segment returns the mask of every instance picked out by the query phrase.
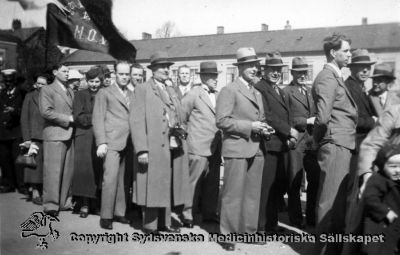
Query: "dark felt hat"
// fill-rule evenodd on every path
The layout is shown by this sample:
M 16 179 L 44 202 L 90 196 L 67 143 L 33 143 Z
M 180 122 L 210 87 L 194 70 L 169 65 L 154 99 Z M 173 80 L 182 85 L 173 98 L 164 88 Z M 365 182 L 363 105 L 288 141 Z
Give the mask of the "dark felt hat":
M 158 65 L 166 64 L 170 66 L 174 64 L 174 62 L 170 61 L 167 52 L 161 51 L 154 53 L 150 58 L 150 65 L 146 66 L 150 69 L 155 66 Z

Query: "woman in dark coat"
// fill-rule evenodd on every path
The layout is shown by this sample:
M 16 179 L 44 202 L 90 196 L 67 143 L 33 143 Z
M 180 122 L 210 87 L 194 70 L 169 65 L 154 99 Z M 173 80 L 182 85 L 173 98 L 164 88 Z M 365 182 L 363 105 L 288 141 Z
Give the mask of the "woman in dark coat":
M 48 85 L 48 76 L 41 74 L 35 77 L 35 83 L 33 86 L 34 90 L 33 90 L 27 94 L 24 100 L 21 113 L 21 127 L 24 144 L 25 147 L 29 148 L 28 154 L 36 154 L 35 160 L 37 164 L 36 168 L 25 168 L 24 177 L 24 182 L 29 185 L 31 198 L 33 203 L 38 205 L 42 204 L 41 192 L 43 180 L 43 140 L 42 133 L 44 121 L 39 111 L 39 99 L 40 87 Z
M 73 112 L 76 129 L 75 138 L 75 147 L 74 174 L 72 184 L 72 194 L 77 200 L 77 205 L 80 206 L 80 217 L 85 218 L 87 217 L 90 209 L 96 210 L 95 205 L 99 187 L 101 186 L 100 180 L 102 166 L 101 159 L 96 156 L 96 149 L 92 127 L 92 115 L 95 97 L 96 94 L 100 87 L 102 81 L 102 77 L 99 69 L 95 68 L 96 69 L 90 69 L 86 74 L 86 79 L 88 84 L 88 88 L 84 90 L 78 91 L 75 95 L 73 106 Z

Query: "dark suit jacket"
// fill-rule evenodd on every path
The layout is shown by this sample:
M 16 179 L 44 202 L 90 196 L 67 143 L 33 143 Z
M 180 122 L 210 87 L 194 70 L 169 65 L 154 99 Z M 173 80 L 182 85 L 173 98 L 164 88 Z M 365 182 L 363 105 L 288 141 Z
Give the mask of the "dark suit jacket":
M 0 90 L 0 140 L 6 140 L 21 137 L 20 119 L 21 109 L 23 101 L 23 94 L 20 89 L 16 88 L 12 94 L 8 96 L 6 89 Z M 6 107 L 10 107 L 14 108 L 14 111 L 4 112 Z
M 60 87 L 64 85 L 61 85 L 56 79 L 52 84 L 42 87 L 40 91 L 39 102 L 39 109 L 43 118 L 45 119 L 43 133 L 43 140 L 48 141 L 63 141 L 70 140 L 73 134 L 74 128 L 70 121 L 70 116 L 72 116 L 72 106 L 74 95 L 72 89 L 68 88 L 68 90 L 72 98 L 68 97 L 67 92 Z
M 352 76 L 348 76 L 350 77 L 345 81 L 345 84 L 350 93 L 357 105 L 358 111 L 358 121 L 356 131 L 357 132 L 356 137 L 356 149 L 358 150 L 361 143 L 365 138 L 370 130 L 375 126 L 375 122 L 372 116 L 378 116 L 372 103 L 370 99 L 362 90 L 363 84 L 355 80 Z
M 325 65 L 322 71 L 317 76 L 314 82 L 312 90 L 313 97 L 316 107 L 316 117 L 313 134 L 315 142 L 321 145 L 327 143 L 332 143 L 346 148 L 351 150 L 355 149 L 355 144 L 357 120 L 357 106 L 350 93 L 345 85 L 343 80 L 330 65 Z
M 270 140 L 265 142 L 266 150 L 271 151 L 285 151 L 289 150 L 286 143 L 288 138 L 290 134 L 290 129 L 293 121 L 292 116 L 289 105 L 289 100 L 282 89 L 279 89 L 280 93 L 280 97 L 276 92 L 272 86 L 266 80 L 262 79 L 255 86 L 256 89 L 259 90 L 262 95 L 265 114 L 265 118 L 268 124 L 275 129 L 276 133 L 272 135 Z
M 216 110 L 216 119 L 217 127 L 223 131 L 222 154 L 223 157 L 239 158 L 249 158 L 255 156 L 260 147 L 261 136 L 252 133 L 252 122 L 261 120 L 264 114 L 261 94 L 257 90 L 253 89 L 254 93 L 249 90 L 239 78 L 222 88 L 217 99 Z
M 283 89 L 286 94 L 289 101 L 290 111 L 293 116 L 293 124 L 294 128 L 300 132 L 296 148 L 303 149 L 312 149 L 312 133 L 313 125 L 307 125 L 307 119 L 315 116 L 316 112 L 314 102 L 311 93 L 311 88 L 307 87 L 307 96 L 300 92 L 299 87 L 291 82 L 288 86 Z
M 40 94 L 39 90 L 35 89 L 26 95 L 22 108 L 21 115 L 21 127 L 23 139 L 25 141 L 29 141 L 33 139 L 42 140 L 43 138 L 43 134 L 44 120 L 40 113 L 39 108 L 39 94 Z
M 92 128 L 92 116 L 95 98 L 95 95 L 91 93 L 88 89 L 87 89 L 76 92 L 74 101 L 73 106 L 73 114 L 75 122 L 76 129 L 75 136 L 78 136 L 90 133 L 91 134 L 93 133 Z
M 362 90 L 362 86 L 363 84 L 357 81 L 351 76 L 345 81 L 345 84 L 356 104 L 358 109 L 358 114 L 357 133 L 361 133 L 366 134 L 375 126 L 375 122 L 372 116 L 378 116 L 373 106 L 371 101 L 368 97 Z

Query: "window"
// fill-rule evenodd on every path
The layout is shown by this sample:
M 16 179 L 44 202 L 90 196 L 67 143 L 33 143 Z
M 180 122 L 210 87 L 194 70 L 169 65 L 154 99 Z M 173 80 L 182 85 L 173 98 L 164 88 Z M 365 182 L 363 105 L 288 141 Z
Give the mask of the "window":
M 226 82 L 226 84 L 228 84 L 234 81 L 238 75 L 238 69 L 235 67 L 227 67 Z

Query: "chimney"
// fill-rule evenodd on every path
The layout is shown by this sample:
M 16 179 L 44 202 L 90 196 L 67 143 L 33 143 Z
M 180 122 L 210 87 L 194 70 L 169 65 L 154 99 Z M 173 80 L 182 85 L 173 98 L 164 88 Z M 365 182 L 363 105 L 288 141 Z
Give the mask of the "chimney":
M 367 25 L 368 23 L 368 18 L 367 17 L 363 17 L 362 20 L 362 25 Z
M 286 22 L 286 24 L 284 28 L 286 30 L 291 30 L 292 28 L 288 19 Z
M 218 26 L 217 29 L 217 34 L 224 34 L 224 26 Z
M 261 25 L 261 31 L 268 31 L 268 25 L 264 23 L 262 24 Z
M 18 30 L 22 28 L 21 20 L 17 19 L 13 19 L 12 24 L 12 28 L 14 31 Z
M 152 34 L 144 32 L 142 32 L 142 39 L 145 40 L 152 39 Z

